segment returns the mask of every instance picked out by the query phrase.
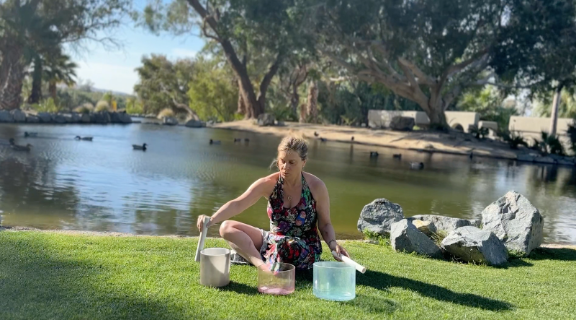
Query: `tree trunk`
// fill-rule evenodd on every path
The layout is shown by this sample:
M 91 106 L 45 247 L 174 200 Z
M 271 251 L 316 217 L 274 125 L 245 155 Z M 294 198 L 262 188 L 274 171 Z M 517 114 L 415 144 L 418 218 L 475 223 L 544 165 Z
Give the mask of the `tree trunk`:
M 37 55 L 34 60 L 34 68 L 32 76 L 33 76 L 32 87 L 31 93 L 28 99 L 28 103 L 33 104 L 39 103 L 41 99 L 42 95 L 42 76 L 43 72 L 42 59 Z
M 245 117 L 248 118 L 257 118 L 263 111 L 260 110 L 260 105 L 257 98 L 251 81 L 250 81 L 246 66 L 242 64 L 238 58 L 231 42 L 225 39 L 220 41 L 220 42 L 225 53 L 226 57 L 239 81 L 239 92 L 242 97 L 246 108 Z
M 292 88 L 292 93 L 290 97 L 290 105 L 292 110 L 294 114 L 297 114 L 298 110 L 299 100 L 300 98 L 298 92 L 298 87 L 294 86 Z
M 549 133 L 549 136 L 555 136 L 556 134 L 557 128 L 557 124 L 558 110 L 561 98 L 561 96 L 562 86 L 558 86 L 555 93 L 552 107 L 551 116 L 551 121 Z
M 57 89 L 56 82 L 52 80 L 53 81 L 49 81 L 49 93 L 54 102 L 56 102 L 57 96 Z M 110 100 L 109 103 L 110 107 L 112 107 L 112 104 Z
M 21 62 L 22 54 L 22 47 L 15 45 L 12 50 L 5 51 L 2 60 L 3 68 L 8 68 L 8 70 L 2 70 L 4 81 L 0 78 L 0 83 L 4 82 L 3 87 L 0 87 L 0 109 L 12 110 L 20 108 L 22 87 L 24 76 L 24 67 Z M 7 65 L 4 65 L 5 61 Z
M 239 85 L 238 100 L 238 104 L 237 113 L 240 114 L 245 115 L 246 113 L 246 106 L 242 97 L 242 95 L 240 92 L 240 83 Z
M 300 123 L 304 123 L 307 121 L 308 117 L 307 110 L 308 110 L 306 104 L 302 104 L 300 107 L 300 111 L 299 120 Z
M 11 67 L 8 79 L 0 97 L 0 109 L 10 110 L 19 109 L 21 102 L 21 96 L 24 74 L 23 68 L 19 62 Z
M 318 111 L 317 107 L 318 91 L 318 87 L 316 81 L 312 81 L 310 84 L 308 92 L 307 108 L 307 112 L 309 116 L 310 116 L 313 123 L 317 122 Z
M 245 61 L 240 61 L 232 43 L 225 35 L 219 34 L 219 22 L 214 14 L 208 11 L 206 7 L 198 0 L 186 0 L 189 4 L 202 18 L 206 24 L 202 26 L 202 31 L 206 36 L 219 42 L 232 69 L 239 81 L 239 91 L 246 109 L 245 118 L 256 118 L 264 112 L 265 98 L 265 94 L 271 80 L 278 68 L 280 59 L 280 55 L 277 56 L 277 61 L 271 66 L 269 71 L 264 77 L 260 86 L 260 95 L 257 99 L 255 92 L 254 87 L 249 77 Z M 208 35 L 204 28 L 208 26 L 217 35 Z
M 446 131 L 450 128 L 447 122 L 443 106 L 439 104 L 435 106 L 430 106 L 429 110 L 424 109 L 430 121 L 429 126 L 430 130 Z

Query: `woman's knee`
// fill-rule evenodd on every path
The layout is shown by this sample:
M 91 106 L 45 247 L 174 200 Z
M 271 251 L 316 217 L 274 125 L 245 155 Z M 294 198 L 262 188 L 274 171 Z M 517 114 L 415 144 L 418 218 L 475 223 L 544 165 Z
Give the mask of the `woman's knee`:
M 219 232 L 222 238 L 226 238 L 226 235 L 230 234 L 233 230 L 235 221 L 227 220 L 223 222 L 222 223 L 219 229 Z

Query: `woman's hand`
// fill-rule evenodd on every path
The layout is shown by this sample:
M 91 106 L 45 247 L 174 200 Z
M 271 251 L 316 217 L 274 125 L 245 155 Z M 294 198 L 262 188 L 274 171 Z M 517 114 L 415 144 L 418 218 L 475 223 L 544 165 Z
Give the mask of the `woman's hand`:
M 340 257 L 342 255 L 343 255 L 349 258 L 349 255 L 345 248 L 341 246 L 335 241 L 333 241 L 330 247 L 331 251 L 335 251 L 337 253 L 337 257 L 336 255 L 335 258 L 337 261 L 342 261 Z
M 208 216 L 204 215 L 200 215 L 198 218 L 197 222 L 197 226 L 199 231 L 202 232 L 202 231 L 204 224 L 204 219 L 207 218 L 211 218 Z M 208 228 L 212 225 L 211 222 L 209 222 L 206 227 Z

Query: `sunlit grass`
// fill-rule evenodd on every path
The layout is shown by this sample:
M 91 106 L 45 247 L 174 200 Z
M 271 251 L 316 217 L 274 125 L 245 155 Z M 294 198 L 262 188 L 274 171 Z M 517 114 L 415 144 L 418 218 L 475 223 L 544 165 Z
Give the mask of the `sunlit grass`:
M 272 319 L 381 319 L 385 318 L 428 319 L 448 318 L 453 319 L 564 319 L 573 318 L 576 310 L 576 251 L 567 249 L 542 249 L 535 252 L 530 259 L 515 259 L 504 269 L 427 259 L 420 256 L 396 253 L 388 247 L 353 241 L 344 243 L 353 258 L 369 268 L 365 274 L 357 274 L 357 297 L 349 302 L 334 302 L 317 299 L 312 292 L 312 283 L 310 277 L 298 277 L 296 290 L 292 295 L 280 297 L 258 294 L 256 269 L 249 266 L 231 266 L 231 285 L 220 289 L 199 286 L 199 264 L 194 261 L 197 238 L 74 235 L 44 232 L 20 232 L 0 231 L 0 319 Z M 208 239 L 205 247 L 226 247 L 225 243 L 218 239 Z M 323 259 L 332 259 L 325 247 Z

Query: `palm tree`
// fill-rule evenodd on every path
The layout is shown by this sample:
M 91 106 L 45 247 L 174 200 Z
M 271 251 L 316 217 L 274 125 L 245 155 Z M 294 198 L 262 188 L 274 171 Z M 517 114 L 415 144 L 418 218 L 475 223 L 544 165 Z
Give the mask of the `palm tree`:
M 68 86 L 72 86 L 76 84 L 75 78 L 76 76 L 75 69 L 79 66 L 71 60 L 69 55 L 63 54 L 58 56 L 46 61 L 45 60 L 43 78 L 48 84 L 48 88 L 50 96 L 56 101 L 57 95 L 57 85 L 62 83 Z
M 30 64 L 35 52 L 42 52 L 58 46 L 60 36 L 56 30 L 52 28 L 53 22 L 42 17 L 38 12 L 40 0 L 23 1 L 19 0 L 7 0 L 0 6 L 0 28 L 2 32 L 0 36 L 0 54 L 2 58 L 0 65 L 0 109 L 18 109 L 21 102 L 21 93 L 23 80 L 26 74 L 26 67 Z

